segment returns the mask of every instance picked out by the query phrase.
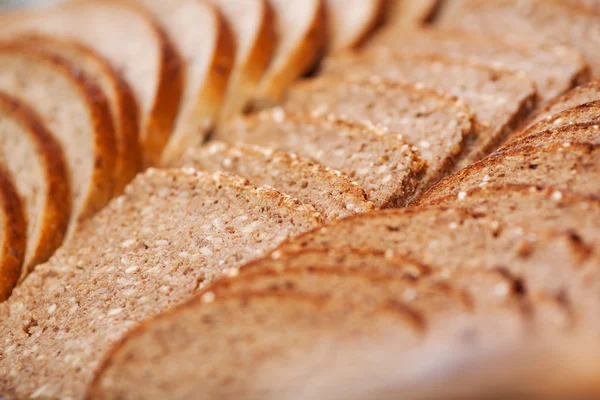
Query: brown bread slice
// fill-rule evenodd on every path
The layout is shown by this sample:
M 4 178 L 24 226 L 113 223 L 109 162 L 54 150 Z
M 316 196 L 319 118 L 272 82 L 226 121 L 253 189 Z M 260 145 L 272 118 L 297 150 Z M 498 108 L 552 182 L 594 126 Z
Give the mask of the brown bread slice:
M 255 186 L 268 185 L 283 193 L 290 195 L 305 204 L 309 204 L 322 214 L 326 221 L 342 218 L 352 215 L 373 210 L 373 203 L 367 201 L 365 193 L 362 188 L 337 171 L 329 169 L 308 159 L 282 151 L 275 151 L 257 146 L 249 145 L 229 145 L 223 142 L 214 141 L 202 147 L 191 149 L 180 159 L 172 165 L 176 167 L 190 167 L 211 172 L 223 171 L 246 178 Z
M 558 43 L 573 47 L 581 51 L 592 67 L 592 77 L 600 77 L 600 58 L 597 51 L 598 43 L 597 27 L 600 21 L 600 17 L 596 11 L 581 5 L 573 5 L 561 0 L 460 0 L 448 2 L 436 20 L 436 24 L 445 27 L 454 27 L 478 33 L 483 32 L 497 35 L 516 42 L 541 43 Z
M 15 99 L 0 93 L 0 158 L 13 182 L 20 199 L 27 223 L 27 244 L 20 276 L 21 281 L 38 264 L 47 260 L 61 244 L 66 233 L 71 211 L 71 196 L 67 163 L 59 143 L 42 122 L 40 117 L 29 107 Z
M 378 126 L 393 134 L 398 134 L 418 149 L 421 156 L 428 164 L 418 192 L 423 191 L 451 172 L 457 159 L 461 158 L 465 144 L 472 140 L 475 128 L 475 119 L 470 110 L 463 102 L 453 97 L 428 89 L 375 79 L 352 82 L 332 77 L 324 77 L 296 84 L 289 90 L 283 103 L 283 108 L 292 112 L 304 112 L 316 115 L 330 115 L 354 122 Z
M 119 195 L 127 184 L 131 181 L 140 170 L 142 162 L 142 157 L 139 140 L 138 108 L 132 91 L 127 83 L 115 69 L 107 61 L 92 50 L 80 44 L 76 41 L 41 35 L 30 35 L 18 38 L 19 44 L 24 44 L 45 50 L 61 57 L 82 70 L 88 78 L 101 88 L 109 103 L 115 133 L 117 158 L 114 166 L 113 195 Z
M 229 269 L 260 257 L 287 237 L 319 226 L 315 210 L 271 189 L 250 187 L 246 180 L 222 174 L 203 174 L 192 169 L 178 170 L 151 170 L 137 177 L 126 189 L 125 193 L 93 218 L 85 222 L 71 241 L 60 249 L 48 263 L 40 265 L 13 293 L 9 301 L 0 310 L 0 332 L 5 341 L 3 357 L 0 361 L 0 393 L 23 399 L 32 396 L 81 398 L 103 354 L 133 326 L 143 320 L 190 299 L 200 288 Z M 61 353 L 68 357 L 52 357 L 52 363 L 42 357 Z
M 0 310 L 2 302 L 8 298 L 11 293 L 21 274 L 21 269 L 26 250 L 27 232 L 27 223 L 22 204 L 17 193 L 17 189 L 11 179 L 8 170 L 0 163 L 0 225 L 1 229 L 0 258 Z M 3 381 L 0 377 L 0 383 Z
M 542 45 L 530 45 L 505 42 L 501 38 L 487 35 L 477 35 L 458 30 L 438 28 L 425 28 L 410 30 L 405 30 L 400 34 L 393 28 L 389 30 L 384 30 L 373 40 L 369 42 L 369 46 L 378 45 L 388 46 L 405 55 L 443 55 L 458 59 L 479 62 L 497 68 L 503 68 L 517 72 L 522 71 L 535 83 L 539 93 L 541 103 L 545 103 L 575 86 L 588 80 L 590 73 L 589 66 L 579 52 L 562 46 Z
M 522 135 L 518 135 L 511 141 L 496 151 L 500 152 L 515 148 L 529 146 L 536 146 L 559 142 L 566 143 L 575 142 L 593 144 L 600 144 L 600 120 L 589 123 L 580 123 L 569 124 L 560 119 L 552 119 L 558 127 L 553 129 L 541 122 L 533 127 Z M 592 115 L 579 114 L 578 117 L 573 118 L 576 122 L 576 118 L 586 119 Z M 560 127 L 564 123 L 568 125 Z M 540 131 L 535 131 L 538 129 L 543 129 Z
M 108 105 L 102 91 L 79 70 L 64 60 L 49 53 L 29 47 L 5 46 L 0 47 L 0 90 L 30 105 L 41 118 L 43 123 L 47 126 L 61 145 L 68 164 L 73 198 L 71 220 L 69 228 L 72 233 L 78 222 L 92 215 L 106 205 L 112 194 L 112 184 L 116 155 L 114 133 Z
M 314 66 L 325 51 L 327 36 L 327 25 L 325 10 L 325 0 L 269 0 L 274 9 L 278 39 L 269 65 L 260 83 L 255 101 L 260 105 L 276 103 L 290 84 Z
M 433 17 L 443 1 L 437 0 L 385 0 L 386 4 L 385 17 L 385 23 L 389 26 L 399 30 L 421 25 Z
M 274 13 L 269 3 L 265 0 L 210 0 L 223 14 L 233 32 L 236 43 L 235 63 L 228 84 L 224 102 L 219 118 L 219 123 L 224 123 L 240 112 L 244 111 L 257 93 L 259 84 L 272 58 L 277 41 L 276 24 Z
M 600 192 L 600 145 L 580 143 L 552 143 L 519 147 L 496 153 L 450 176 L 433 187 L 419 199 L 417 203 L 426 203 L 434 199 L 450 195 L 463 196 L 464 192 L 485 185 L 521 184 L 541 186 L 553 186 L 560 190 L 567 190 L 586 195 L 598 196 Z
M 3 29 L 3 35 L 21 35 L 25 33 L 41 33 L 76 40 L 89 47 L 108 60 L 116 70 L 120 72 L 133 90 L 139 106 L 140 116 L 140 140 L 146 164 L 156 164 L 171 134 L 182 90 L 182 72 L 180 59 L 162 28 L 143 10 L 125 2 L 116 0 L 97 0 L 95 1 L 71 1 L 53 8 L 49 8 L 22 14 L 6 23 Z
M 184 61 L 185 77 L 181 105 L 175 121 L 174 130 L 162 158 L 172 159 L 181 155 L 186 149 L 200 144 L 214 125 L 221 109 L 235 57 L 235 41 L 233 34 L 224 17 L 211 3 L 200 0 L 135 0 L 147 9 L 160 22 Z
M 215 138 L 232 143 L 248 143 L 291 152 L 315 160 L 323 165 L 340 171 L 359 184 L 366 192 L 369 200 L 379 208 L 405 206 L 412 200 L 424 169 L 424 164 L 417 152 L 403 138 L 388 134 L 379 129 L 332 119 L 285 113 L 282 109 L 277 108 L 270 111 L 264 111 L 246 118 L 239 118 L 218 132 Z
M 370 374 L 349 369 L 340 376 L 351 380 L 377 374 L 379 361 L 393 353 L 397 358 L 397 365 L 410 365 L 401 355 L 421 341 L 420 327 L 406 308 L 400 305 L 351 310 L 346 304 L 332 299 L 284 294 L 254 293 L 220 297 L 218 293 L 200 297 L 143 325 L 131 333 L 109 353 L 88 392 L 88 399 L 112 399 L 131 396 L 141 398 L 169 397 L 178 399 L 195 398 L 199 399 L 318 398 L 318 388 L 327 387 L 329 379 L 324 377 L 338 374 L 340 365 L 364 365 Z M 337 386 L 338 392 L 346 393 L 343 386 Z M 200 368 L 197 360 L 202 360 Z
M 328 39 L 327 51 L 334 53 L 343 50 L 352 48 L 360 44 L 376 26 L 385 8 L 385 0 L 362 0 L 354 1 L 349 8 L 346 0 L 326 0 Z
M 467 148 L 467 156 L 463 158 L 459 165 L 461 167 L 481 158 L 494 149 L 519 125 L 534 107 L 536 98 L 536 89 L 532 82 L 520 74 L 491 68 L 467 61 L 454 60 L 440 56 L 421 56 L 405 57 L 387 48 L 375 48 L 370 51 L 333 58 L 325 67 L 325 73 L 355 80 L 377 75 L 384 79 L 407 82 L 412 82 L 431 87 L 454 95 L 463 100 L 476 116 L 481 125 L 476 138 Z

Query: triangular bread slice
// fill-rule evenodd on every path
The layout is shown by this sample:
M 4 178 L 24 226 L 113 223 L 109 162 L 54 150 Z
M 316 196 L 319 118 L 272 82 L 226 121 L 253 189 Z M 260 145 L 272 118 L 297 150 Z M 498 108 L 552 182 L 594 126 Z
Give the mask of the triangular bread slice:
M 508 143 L 496 151 L 499 152 L 512 149 L 516 147 L 521 147 L 533 145 L 541 145 L 559 142 L 565 143 L 574 142 L 596 144 L 600 144 L 600 120 L 593 121 L 595 122 L 567 124 L 561 127 L 560 125 L 556 128 L 540 126 L 543 122 L 536 125 L 529 131 L 525 134 Z M 595 110 L 594 112 L 594 118 L 600 117 Z M 538 131 L 533 128 L 550 128 Z M 581 119 L 587 119 L 586 116 Z
M 448 177 L 433 187 L 419 199 L 417 203 L 425 203 L 437 198 L 453 195 L 462 197 L 466 191 L 485 185 L 522 184 L 541 186 L 552 186 L 556 188 L 594 196 L 600 194 L 600 157 L 600 145 L 562 141 L 546 143 L 542 141 L 539 145 L 519 146 L 493 154 L 478 162 Z
M 246 110 L 252 100 L 257 93 L 259 84 L 272 58 L 277 41 L 276 26 L 273 10 L 267 0 L 210 0 L 223 14 L 233 32 L 236 44 L 235 62 L 227 88 L 224 102 L 218 122 L 224 123 L 237 114 Z
M 173 159 L 179 156 L 188 148 L 199 145 L 213 127 L 220 111 L 235 57 L 235 41 L 233 34 L 224 17 L 215 6 L 208 2 L 200 0 L 178 0 L 174 1 L 154 0 L 135 0 L 148 9 L 161 24 L 183 59 L 185 71 L 184 88 L 181 104 L 176 120 L 173 133 L 163 155 L 163 159 Z
M 421 328 L 409 310 L 401 304 L 358 308 L 353 309 L 335 299 L 288 294 L 250 293 L 229 296 L 210 293 L 197 298 L 181 307 L 147 322 L 131 333 L 111 351 L 97 374 L 88 392 L 88 399 L 120 397 L 125 394 L 143 398 L 154 397 L 214 399 L 267 398 L 291 399 L 300 398 L 308 399 L 329 398 L 318 394 L 327 389 L 343 398 L 353 398 L 352 393 L 345 390 L 348 385 L 334 383 L 332 378 L 337 377 L 346 382 L 370 377 L 375 378 L 380 372 L 381 360 L 394 355 L 397 367 L 411 364 L 402 355 L 421 342 Z M 177 386 L 176 392 L 168 388 Z
M 238 143 L 253 144 L 291 152 L 315 160 L 325 166 L 342 172 L 360 185 L 366 192 L 369 200 L 378 208 L 405 206 L 412 200 L 424 170 L 424 163 L 416 150 L 401 137 L 389 134 L 380 129 L 328 118 L 314 117 L 302 114 L 289 114 L 278 108 L 268 111 L 264 111 L 245 118 L 238 118 L 217 132 L 216 139 L 230 143 Z
M 417 192 L 423 191 L 451 172 L 455 163 L 462 155 L 466 144 L 473 140 L 476 127 L 475 118 L 467 106 L 455 97 L 417 86 L 376 79 L 360 81 L 348 81 L 331 77 L 322 77 L 294 85 L 288 92 L 281 106 L 288 111 L 311 113 L 315 115 L 331 115 L 341 119 L 378 126 L 391 134 L 400 135 L 409 143 L 418 149 L 420 155 L 427 164 L 427 169 Z
M 190 149 L 183 157 L 173 164 L 174 167 L 189 167 L 211 172 L 221 171 L 247 178 L 255 186 L 267 185 L 304 203 L 312 206 L 321 213 L 326 221 L 342 218 L 352 215 L 373 210 L 373 203 L 367 201 L 365 193 L 361 187 L 339 172 L 325 167 L 308 159 L 283 151 L 277 151 L 253 145 L 229 145 L 223 142 L 213 141 L 202 147 Z
M 127 184 L 136 176 L 142 166 L 142 156 L 139 141 L 138 107 L 132 91 L 127 83 L 110 63 L 89 48 L 71 40 L 42 35 L 29 35 L 17 38 L 19 45 L 26 45 L 45 50 L 61 57 L 83 71 L 87 78 L 91 80 L 101 88 L 109 103 L 115 132 L 117 159 L 114 166 L 113 195 L 119 195 Z
M 443 1 L 439 0 L 385 0 L 386 4 L 385 17 L 385 21 L 386 25 L 401 32 L 401 29 L 410 28 L 415 26 L 419 26 L 426 22 L 433 17 Z
M 2 127 L 2 133 L 0 137 L 0 157 L 17 190 L 27 222 L 27 245 L 20 276 L 22 281 L 36 265 L 47 260 L 61 244 L 66 233 L 71 212 L 71 194 L 68 167 L 60 144 L 42 122 L 41 118 L 29 107 L 15 99 L 0 93 L 0 119 Z
M 274 51 L 272 59 L 261 81 L 255 101 L 258 104 L 269 104 L 276 103 L 290 84 L 316 64 L 325 51 L 327 36 L 326 14 L 324 0 L 270 0 L 275 13 L 276 25 L 276 31 L 278 35 L 278 41 Z
M 0 254 L 0 303 L 7 299 L 21 275 L 21 268 L 25 256 L 27 236 L 27 223 L 22 204 L 14 184 L 7 169 L 0 163 L 0 227 L 1 231 Z
M 0 90 L 18 99 L 31 106 L 61 145 L 68 164 L 72 195 L 73 194 L 71 220 L 69 228 L 72 233 L 78 222 L 92 215 L 106 205 L 112 194 L 112 184 L 116 159 L 116 147 L 113 127 L 108 104 L 101 90 L 78 69 L 64 60 L 49 53 L 26 46 L 12 45 L 0 46 Z
M 33 33 L 46 34 L 76 40 L 89 47 L 108 60 L 116 70 L 120 72 L 133 90 L 139 106 L 140 116 L 140 139 L 146 165 L 156 164 L 171 134 L 183 87 L 181 61 L 167 36 L 160 26 L 143 10 L 128 3 L 116 0 L 98 0 L 96 1 L 71 1 L 54 7 L 19 15 L 6 23 L 3 29 L 3 37 Z
M 462 167 L 481 158 L 494 149 L 520 124 L 535 106 L 537 92 L 534 83 L 521 74 L 487 67 L 480 64 L 437 56 L 404 56 L 390 49 L 379 47 L 359 54 L 351 54 L 332 58 L 325 66 L 325 72 L 330 75 L 336 75 L 354 80 L 377 75 L 384 79 L 395 81 L 416 83 L 455 95 L 466 103 L 476 116 L 481 127 L 476 138 L 469 146 L 467 154 L 457 166 Z
M 125 193 L 93 218 L 83 223 L 78 233 L 46 263 L 39 266 L 14 292 L 5 308 L 0 308 L 0 330 L 6 350 L 0 362 L 0 390 L 3 394 L 20 398 L 28 398 L 38 391 L 46 397 L 83 397 L 85 389 L 105 352 L 135 324 L 188 300 L 205 285 L 228 270 L 260 257 L 283 240 L 318 226 L 315 210 L 269 188 L 255 188 L 242 179 L 223 174 L 204 174 L 191 169 L 159 170 L 151 169 L 136 178 L 126 189 Z M 54 357 L 52 363 L 47 363 L 42 356 L 61 352 L 69 357 Z M 26 370 L 15 369 L 14 365 L 30 365 Z
M 361 0 L 355 1 L 349 7 L 347 0 L 326 0 L 328 38 L 327 51 L 332 53 L 352 48 L 362 43 L 369 33 L 373 30 L 380 20 L 383 13 L 385 0 Z

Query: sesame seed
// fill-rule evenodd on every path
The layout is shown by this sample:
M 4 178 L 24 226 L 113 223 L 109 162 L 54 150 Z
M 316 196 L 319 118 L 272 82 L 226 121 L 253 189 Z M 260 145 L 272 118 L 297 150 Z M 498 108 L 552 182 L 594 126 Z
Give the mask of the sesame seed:
M 551 196 L 552 200 L 557 201 L 558 201 L 562 200 L 563 196 L 562 192 L 558 191 L 554 191 Z
M 457 196 L 459 200 L 463 200 L 467 197 L 467 193 L 463 191 L 461 192 L 459 192 Z
M 214 302 L 215 298 L 216 298 L 215 294 L 211 291 L 209 291 L 202 295 L 201 300 L 204 303 L 210 303 Z

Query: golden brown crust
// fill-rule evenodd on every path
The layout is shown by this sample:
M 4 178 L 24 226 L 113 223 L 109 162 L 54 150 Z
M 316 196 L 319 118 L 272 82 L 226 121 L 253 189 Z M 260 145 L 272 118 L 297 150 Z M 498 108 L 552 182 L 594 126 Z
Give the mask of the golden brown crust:
M 29 250 L 30 258 L 24 260 L 19 282 L 23 280 L 36 265 L 46 261 L 62 243 L 66 233 L 71 212 L 72 201 L 67 164 L 61 147 L 50 131 L 43 125 L 39 116 L 28 106 L 11 97 L 0 93 L 0 109 L 16 120 L 24 129 L 34 144 L 39 157 L 43 160 L 46 188 L 43 218 L 39 225 L 38 243 L 32 243 L 28 237 L 28 246 L 37 244 L 36 248 Z

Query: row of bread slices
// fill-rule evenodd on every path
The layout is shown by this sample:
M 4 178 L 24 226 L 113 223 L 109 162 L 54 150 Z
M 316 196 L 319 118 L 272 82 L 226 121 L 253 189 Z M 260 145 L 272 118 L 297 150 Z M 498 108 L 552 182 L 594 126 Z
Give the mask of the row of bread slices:
M 463 355 L 489 351 L 503 344 L 565 334 L 597 335 L 599 261 L 596 246 L 600 224 L 600 204 L 596 197 L 600 158 L 597 154 L 599 84 L 590 82 L 549 103 L 505 146 L 478 163 L 451 176 L 429 190 L 414 208 L 377 211 L 342 219 L 323 226 L 320 212 L 267 186 L 257 189 L 245 180 L 220 173 L 210 174 L 191 169 L 151 170 L 139 176 L 116 201 L 83 224 L 80 232 L 48 262 L 37 267 L 0 308 L 0 336 L 4 339 L 0 371 L 0 392 L 14 398 L 135 398 L 164 397 L 179 398 L 349 398 L 357 394 L 354 383 L 386 384 L 384 377 L 400 383 L 443 366 L 453 370 Z

